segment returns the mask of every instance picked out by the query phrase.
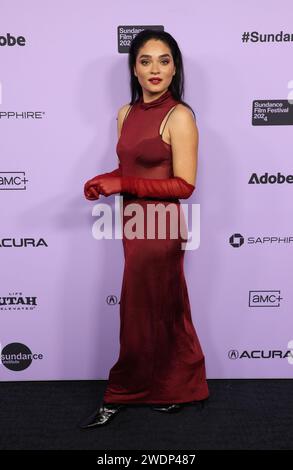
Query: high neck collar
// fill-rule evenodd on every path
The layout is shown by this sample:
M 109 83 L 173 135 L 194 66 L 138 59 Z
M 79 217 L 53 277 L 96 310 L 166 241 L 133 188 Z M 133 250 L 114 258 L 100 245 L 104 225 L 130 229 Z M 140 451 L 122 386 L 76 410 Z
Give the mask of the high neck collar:
M 171 92 L 168 88 L 166 91 L 166 92 L 156 99 L 151 101 L 152 102 L 144 102 L 143 99 L 143 95 L 140 96 L 139 101 L 139 106 L 143 109 L 148 109 L 152 107 L 156 107 L 161 105 L 161 104 L 165 102 L 172 97 Z

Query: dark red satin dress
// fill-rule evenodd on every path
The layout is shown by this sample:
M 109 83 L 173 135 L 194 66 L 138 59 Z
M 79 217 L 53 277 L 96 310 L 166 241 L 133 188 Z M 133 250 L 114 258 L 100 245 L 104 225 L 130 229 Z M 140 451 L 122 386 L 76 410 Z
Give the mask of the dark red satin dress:
M 108 382 L 104 396 L 104 403 L 127 403 L 131 404 L 146 403 L 181 403 L 202 400 L 209 396 L 205 367 L 205 360 L 192 320 L 183 264 L 185 250 L 181 246 L 182 241 L 187 240 L 179 229 L 177 238 L 171 238 L 170 231 L 171 223 L 167 213 L 166 222 L 166 237 L 159 238 L 156 222 L 151 224 L 146 217 L 147 205 L 162 204 L 166 207 L 171 201 L 179 219 L 180 207 L 180 200 L 164 200 L 153 198 L 139 198 L 131 194 L 121 193 L 123 210 L 122 228 L 135 214 L 125 215 L 125 211 L 131 203 L 140 208 L 145 217 L 143 224 L 140 218 L 133 230 L 140 229 L 144 236 L 131 239 L 123 233 L 123 245 L 125 262 L 120 301 L 120 351 L 118 360 L 110 370 Z M 168 178 L 173 176 L 171 146 L 163 141 L 159 131 L 161 123 L 168 112 L 178 103 L 169 90 L 151 103 L 144 103 L 142 98 L 132 106 L 123 124 L 120 138 L 116 148 L 123 175 L 150 178 Z M 155 229 L 155 238 L 147 238 L 147 224 Z

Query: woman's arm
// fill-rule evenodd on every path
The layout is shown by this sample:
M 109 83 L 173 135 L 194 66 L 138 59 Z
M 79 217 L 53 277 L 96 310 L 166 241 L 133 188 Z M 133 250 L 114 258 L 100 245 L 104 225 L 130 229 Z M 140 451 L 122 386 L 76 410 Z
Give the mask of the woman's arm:
M 183 178 L 188 183 L 196 186 L 196 181 L 198 158 L 198 151 L 199 135 L 196 122 L 190 109 L 179 103 L 171 114 L 169 120 L 169 129 L 171 141 L 173 160 L 173 171 L 174 175 Z

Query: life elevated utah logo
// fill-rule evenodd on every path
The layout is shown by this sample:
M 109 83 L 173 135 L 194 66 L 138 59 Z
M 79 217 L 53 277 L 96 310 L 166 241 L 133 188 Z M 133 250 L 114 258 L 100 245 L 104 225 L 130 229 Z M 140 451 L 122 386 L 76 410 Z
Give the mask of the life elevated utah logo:
M 11 291 L 6 295 L 0 296 L 0 312 L 5 312 L 26 311 L 30 311 L 34 310 L 38 307 L 37 296 L 32 296 L 26 295 L 22 292 L 15 291 Z

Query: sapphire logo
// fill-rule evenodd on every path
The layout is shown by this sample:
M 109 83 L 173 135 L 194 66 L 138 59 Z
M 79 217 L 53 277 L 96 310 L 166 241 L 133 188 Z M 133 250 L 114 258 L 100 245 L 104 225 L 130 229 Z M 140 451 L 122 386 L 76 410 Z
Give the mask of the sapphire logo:
M 248 245 L 274 245 L 289 244 L 293 243 L 293 236 L 274 236 L 268 235 L 266 236 L 247 236 L 246 239 Z M 230 236 L 229 241 L 230 245 L 237 248 L 244 244 L 244 238 L 241 234 L 237 233 Z
M 244 242 L 244 238 L 241 234 L 237 233 L 233 235 L 229 238 L 229 244 L 230 242 L 231 246 L 235 247 L 239 248 L 238 247 L 242 246 Z

